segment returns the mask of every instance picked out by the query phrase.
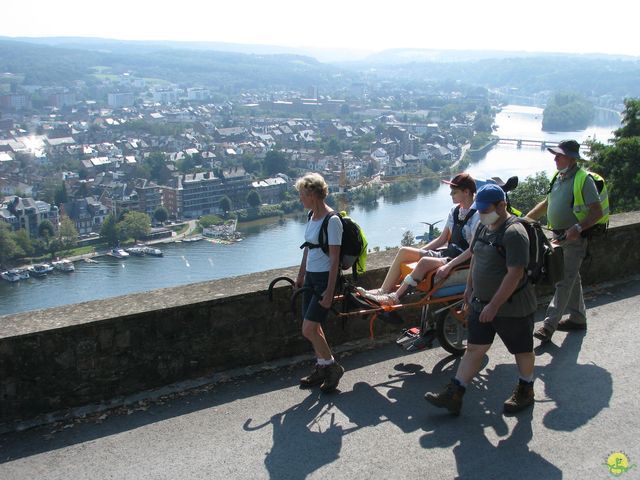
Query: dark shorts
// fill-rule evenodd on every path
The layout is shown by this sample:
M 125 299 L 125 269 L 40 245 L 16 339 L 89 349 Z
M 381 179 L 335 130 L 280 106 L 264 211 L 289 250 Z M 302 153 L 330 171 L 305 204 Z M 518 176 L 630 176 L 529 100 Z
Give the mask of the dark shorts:
M 533 341 L 534 313 L 521 317 L 495 317 L 493 321 L 488 323 L 480 323 L 478 319 L 484 305 L 473 300 L 468 318 L 468 343 L 478 345 L 491 345 L 497 333 L 511 354 L 525 353 L 533 351 Z
M 305 290 L 303 294 L 302 319 L 320 323 L 327 319 L 329 310 L 322 307 L 319 303 L 322 298 L 322 294 L 325 290 L 327 286 L 329 276 L 329 272 L 306 272 L 305 276 L 304 287 L 310 287 L 313 291 L 309 290 Z

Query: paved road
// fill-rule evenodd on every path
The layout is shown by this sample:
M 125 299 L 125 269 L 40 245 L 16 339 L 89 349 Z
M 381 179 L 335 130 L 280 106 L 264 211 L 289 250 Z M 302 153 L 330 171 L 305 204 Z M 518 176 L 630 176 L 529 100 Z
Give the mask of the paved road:
M 588 300 L 590 321 L 588 334 L 557 333 L 551 345 L 537 349 L 536 408 L 513 418 L 501 414 L 502 401 L 509 396 L 516 374 L 509 355 L 499 341 L 491 351 L 485 369 L 467 393 L 462 415 L 456 419 L 430 406 L 421 398 L 426 391 L 440 388 L 452 374 L 457 362 L 439 349 L 409 355 L 390 345 L 343 357 L 347 370 L 339 394 L 322 395 L 316 390 L 303 392 L 294 385 L 306 369 L 296 366 L 214 386 L 82 422 L 56 425 L 0 436 L 0 479 L 305 479 L 451 478 L 470 479 L 614 479 L 604 464 L 611 453 L 624 452 L 633 464 L 640 465 L 638 398 L 638 349 L 636 340 L 640 302 L 640 282 L 635 281 L 593 292 Z M 616 478 L 640 479 L 640 466 Z

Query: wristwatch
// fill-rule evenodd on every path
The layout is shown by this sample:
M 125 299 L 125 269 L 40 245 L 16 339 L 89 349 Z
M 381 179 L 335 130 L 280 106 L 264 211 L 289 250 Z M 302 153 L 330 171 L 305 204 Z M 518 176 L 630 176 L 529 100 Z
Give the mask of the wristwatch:
M 583 230 L 583 229 L 581 225 L 579 224 L 581 223 L 576 223 L 574 226 L 580 234 Z

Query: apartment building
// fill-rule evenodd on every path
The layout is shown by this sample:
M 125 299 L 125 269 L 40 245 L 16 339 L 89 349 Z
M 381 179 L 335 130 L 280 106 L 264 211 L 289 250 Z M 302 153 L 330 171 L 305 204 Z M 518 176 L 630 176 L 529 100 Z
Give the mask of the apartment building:
M 13 230 L 25 229 L 31 238 L 37 238 L 40 224 L 46 220 L 50 222 L 57 231 L 59 223 L 59 211 L 57 206 L 49 204 L 45 202 L 36 200 L 32 198 L 23 198 L 15 196 L 7 201 L 1 208 L 4 212 L 0 217 L 0 219 L 10 224 Z

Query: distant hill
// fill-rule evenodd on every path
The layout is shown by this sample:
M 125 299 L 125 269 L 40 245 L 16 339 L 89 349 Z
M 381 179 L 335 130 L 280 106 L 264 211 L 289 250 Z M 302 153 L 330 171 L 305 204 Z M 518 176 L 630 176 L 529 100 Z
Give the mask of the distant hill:
M 510 88 L 526 95 L 547 91 L 574 91 L 589 96 L 610 95 L 618 99 L 640 96 L 640 59 L 635 57 L 565 54 L 521 54 L 513 52 L 494 52 L 495 56 L 483 58 L 488 52 L 424 51 L 420 50 L 386 52 L 358 62 L 344 62 L 339 65 L 360 72 L 375 72 L 375 76 L 397 82 L 401 85 L 418 85 L 427 82 L 459 82 L 491 88 Z
M 99 51 L 106 53 L 135 54 L 144 54 L 160 50 L 190 50 L 228 52 L 261 55 L 282 55 L 282 54 L 312 57 L 323 62 L 334 62 L 360 60 L 366 58 L 372 51 L 351 49 L 301 47 L 292 47 L 268 45 L 232 43 L 224 42 L 189 42 L 167 41 L 129 41 L 100 38 L 72 37 L 0 37 L 0 40 L 18 41 L 28 43 L 66 48 Z
M 634 57 L 619 55 L 589 54 L 573 54 L 496 50 L 453 50 L 431 49 L 390 49 L 372 54 L 359 61 L 363 63 L 392 65 L 413 63 L 436 62 L 468 62 L 492 59 L 523 58 L 552 58 L 556 57 L 569 58 L 585 58 L 599 60 L 623 60 L 638 61 L 639 57 Z
M 468 51 L 413 49 L 396 49 L 372 54 L 361 60 L 330 63 L 319 61 L 308 53 L 312 50 L 272 46 L 229 44 L 212 42 L 140 42 L 93 38 L 32 38 L 21 41 L 0 36 L 0 72 L 11 72 L 25 77 L 23 83 L 34 85 L 59 85 L 80 79 L 95 82 L 93 66 L 106 67 L 111 74 L 130 73 L 138 77 L 162 79 L 177 84 L 206 86 L 226 91 L 253 89 L 268 91 L 293 88 L 303 90 L 314 84 L 326 93 L 343 91 L 353 83 L 368 81 L 372 85 L 388 79 L 398 86 L 420 91 L 428 90 L 433 82 L 455 82 L 492 89 L 511 89 L 525 96 L 540 92 L 573 91 L 589 96 L 611 95 L 617 102 L 628 97 L 640 97 L 640 58 L 634 57 L 595 55 L 543 54 L 539 53 L 496 51 Z
M 249 54 L 208 50 L 169 48 L 162 43 L 144 42 L 111 42 L 103 43 L 98 39 L 84 43 L 85 47 L 81 48 L 74 42 L 59 41 L 67 47 L 45 45 L 35 42 L 22 42 L 0 39 L 0 71 L 25 75 L 24 84 L 47 85 L 58 85 L 80 79 L 90 79 L 94 66 L 108 67 L 113 74 L 132 73 L 139 77 L 163 79 L 175 83 L 184 83 L 233 88 L 269 89 L 288 88 L 306 88 L 311 85 L 323 86 L 340 84 L 350 74 L 341 68 L 319 62 L 312 57 L 287 54 Z

